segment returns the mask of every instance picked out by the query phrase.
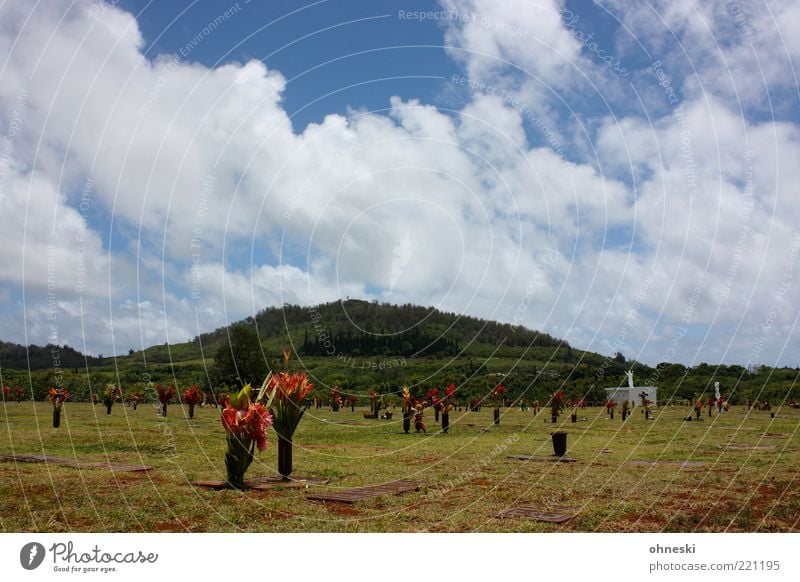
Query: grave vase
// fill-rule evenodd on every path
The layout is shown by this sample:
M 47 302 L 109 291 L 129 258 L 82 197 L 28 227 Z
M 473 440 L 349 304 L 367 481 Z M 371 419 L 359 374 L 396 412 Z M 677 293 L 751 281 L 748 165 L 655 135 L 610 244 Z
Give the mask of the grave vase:
M 60 419 L 61 411 L 57 409 L 53 409 L 53 427 L 57 429 L 60 425 Z
M 278 472 L 284 480 L 292 473 L 292 442 L 284 437 L 279 435 L 278 440 Z
M 441 416 L 442 428 L 443 433 L 447 433 L 449 429 L 449 413 L 443 412 Z
M 554 452 L 556 456 L 562 457 L 566 455 L 567 443 L 567 433 L 562 431 L 552 432 L 551 435 Z
M 495 408 L 493 414 L 494 422 L 495 426 L 500 424 L 500 412 L 499 408 Z

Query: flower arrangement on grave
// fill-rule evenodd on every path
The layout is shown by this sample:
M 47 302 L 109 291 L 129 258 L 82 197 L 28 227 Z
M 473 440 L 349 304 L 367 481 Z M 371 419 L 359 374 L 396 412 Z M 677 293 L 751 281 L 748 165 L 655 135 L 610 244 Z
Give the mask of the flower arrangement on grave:
M 331 408 L 332 412 L 338 412 L 342 404 L 342 399 L 338 387 L 333 387 L 330 392 Z
M 417 402 L 414 407 L 414 411 L 415 428 L 416 432 L 426 432 L 426 427 L 423 420 L 424 416 L 424 409 L 425 407 L 423 402 Z
M 137 393 L 134 393 L 130 400 L 133 409 L 136 410 L 141 402 L 143 398 L 142 394 L 139 392 L 135 392 Z
M 651 411 L 652 401 L 649 400 L 647 392 L 643 391 L 639 394 L 643 411 L 645 418 L 649 420 Z
M 193 420 L 195 406 L 203 401 L 203 394 L 197 385 L 194 385 L 182 393 L 182 399 L 183 403 L 187 404 L 189 408 L 189 418 Z
M 494 403 L 494 424 L 499 426 L 500 422 L 500 407 L 503 401 L 506 390 L 502 384 L 498 384 L 491 392 L 491 397 Z
M 630 402 L 628 400 L 624 400 L 622 403 L 622 418 L 623 422 L 629 415 L 630 406 Z
M 267 446 L 267 430 L 272 424 L 273 418 L 266 406 L 260 403 L 252 403 L 250 397 L 251 385 L 247 384 L 237 393 L 231 397 L 221 415 L 222 424 L 226 432 L 227 446 L 225 461 L 228 485 L 235 489 L 244 489 L 244 476 L 253 460 L 255 450 L 264 451 Z
M 703 403 L 701 398 L 697 398 L 694 409 L 695 409 L 695 413 L 697 418 L 699 419 L 702 413 L 703 407 Z
M 377 404 L 378 410 L 384 409 L 384 413 L 379 417 L 381 418 L 389 420 L 393 418 L 393 413 L 392 409 L 395 405 L 395 398 L 390 394 L 385 394 L 381 396 Z
M 223 409 L 228 406 L 230 399 L 230 394 L 224 391 L 216 392 L 214 397 L 214 401 L 217 407 Z
M 167 416 L 167 408 L 172 399 L 175 395 L 175 389 L 171 386 L 166 388 L 159 384 L 156 387 L 157 394 L 161 407 L 162 416 L 165 417 Z
M 258 397 L 258 402 L 265 402 L 270 410 L 272 419 L 272 425 L 278 436 L 278 472 L 283 478 L 287 478 L 292 471 L 292 441 L 293 435 L 306 409 L 304 402 L 315 386 L 309 380 L 307 374 L 301 372 L 291 373 L 284 371 L 277 374 L 269 374 Z
M 358 400 L 357 396 L 353 395 L 347 397 L 347 402 L 351 409 L 351 413 L 352 411 L 353 413 Z
M 402 402 L 403 410 L 411 410 L 413 406 L 413 398 L 411 394 L 410 390 L 408 386 L 404 386 L 402 389 Z
M 408 386 L 404 386 L 402 389 L 402 402 L 403 424 L 403 428 L 406 435 L 410 430 L 410 421 L 413 409 L 413 398 Z
M 103 403 L 106 408 L 107 414 L 110 415 L 112 407 L 116 399 L 117 389 L 114 384 L 108 384 L 105 388 L 103 394 Z
M 23 388 L 19 386 L 14 389 L 16 400 L 19 404 L 23 401 L 25 392 Z
M 9 386 L 5 386 L 2 388 L 2 392 L 3 400 L 8 402 L 8 398 L 11 390 Z
M 435 413 L 435 421 L 438 422 L 441 409 L 441 400 L 438 396 L 438 388 L 434 387 L 427 392 L 425 396 L 426 400 L 431 403 L 434 409 Z
M 60 425 L 60 417 L 63 403 L 71 394 L 65 389 L 60 388 L 58 389 L 50 387 L 47 397 L 53 406 L 53 427 L 57 429 Z
M 551 413 L 551 420 L 553 423 L 557 422 L 559 416 L 565 407 L 566 399 L 564 392 L 562 390 L 558 390 L 552 394 L 550 403 Z
M 372 390 L 369 392 L 370 406 L 370 416 L 377 419 L 379 416 L 379 411 L 381 406 L 380 397 L 376 391 Z
M 454 384 L 450 383 L 445 390 L 445 396 L 441 403 L 442 432 L 447 433 L 449 429 L 449 412 L 454 408 L 452 403 L 456 388 Z
M 612 399 L 608 399 L 605 404 L 605 407 L 607 411 L 607 413 L 612 421 L 614 418 L 614 413 L 616 406 L 616 402 Z

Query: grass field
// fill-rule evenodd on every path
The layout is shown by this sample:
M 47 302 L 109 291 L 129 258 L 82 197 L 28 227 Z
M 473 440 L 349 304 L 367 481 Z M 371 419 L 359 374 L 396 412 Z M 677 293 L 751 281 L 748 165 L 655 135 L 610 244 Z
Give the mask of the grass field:
M 48 454 L 90 461 L 113 461 L 151 465 L 148 473 L 125 473 L 14 462 L 0 462 L 0 531 L 152 532 L 171 531 L 214 532 L 245 531 L 294 532 L 497 532 L 800 531 L 800 410 L 782 409 L 773 420 L 767 412 L 749 412 L 742 407 L 701 422 L 683 422 L 687 408 L 662 408 L 649 423 L 637 408 L 627 421 L 607 420 L 603 408 L 580 410 L 581 422 L 573 424 L 566 414 L 560 424 L 568 433 L 568 455 L 579 460 L 575 463 L 525 462 L 506 458 L 510 454 L 552 455 L 547 409 L 538 414 L 503 408 L 500 426 L 492 425 L 492 409 L 451 414 L 451 435 L 435 434 L 432 410 L 426 416 L 429 434 L 403 435 L 401 420 L 366 420 L 362 410 L 334 412 L 325 409 L 308 411 L 295 435 L 294 475 L 330 478 L 330 483 L 312 490 L 334 490 L 408 478 L 424 486 L 421 491 L 363 501 L 350 505 L 305 500 L 306 489 L 277 488 L 267 491 L 216 491 L 193 487 L 194 479 L 224 479 L 225 440 L 217 409 L 198 409 L 192 421 L 178 404 L 170 407 L 168 418 L 157 417 L 155 406 L 142 404 L 137 411 L 116 404 L 110 417 L 102 406 L 67 402 L 59 429 L 52 428 L 50 404 L 25 402 L 0 405 L 0 454 Z M 560 525 L 520 518 L 496 519 L 498 512 L 522 504 L 551 508 L 562 505 L 579 511 L 577 518 Z M 275 475 L 277 442 L 272 432 L 268 450 L 256 458 L 246 477 Z M 703 465 L 634 464 L 638 461 L 700 461 Z M 724 449 L 727 444 L 775 447 L 762 450 Z

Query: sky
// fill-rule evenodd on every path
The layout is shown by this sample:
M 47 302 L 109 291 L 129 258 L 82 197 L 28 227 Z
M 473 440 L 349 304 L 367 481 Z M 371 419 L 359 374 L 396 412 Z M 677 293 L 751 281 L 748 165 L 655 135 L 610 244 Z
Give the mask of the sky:
M 794 0 L 653 0 L 649 2 L 525 0 L 194 2 L 77 0 L 24 3 L 0 2 L 0 339 L 26 344 L 64 343 L 91 354 L 118 354 L 156 344 L 175 343 L 285 303 L 307 305 L 350 298 L 417 304 L 543 330 L 579 348 L 648 362 L 799 366 L 800 142 L 800 5 Z

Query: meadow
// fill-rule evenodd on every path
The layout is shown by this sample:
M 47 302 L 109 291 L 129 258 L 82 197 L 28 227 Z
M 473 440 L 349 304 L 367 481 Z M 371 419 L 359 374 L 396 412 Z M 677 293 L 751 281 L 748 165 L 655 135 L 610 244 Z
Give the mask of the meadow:
M 116 403 L 110 416 L 101 405 L 66 402 L 59 429 L 52 428 L 51 404 L 27 401 L 0 404 L 0 454 L 43 454 L 76 458 L 82 461 L 108 461 L 149 465 L 151 470 L 139 473 L 116 473 L 102 469 L 80 469 L 40 463 L 0 462 L 0 530 L 6 532 L 491 532 L 784 532 L 800 530 L 800 409 L 781 408 L 771 414 L 735 406 L 724 414 L 686 423 L 688 408 L 680 406 L 659 408 L 649 422 L 637 407 L 627 421 L 607 419 L 605 408 L 582 408 L 577 424 L 565 413 L 556 425 L 549 423 L 549 412 L 502 408 L 500 425 L 493 425 L 491 406 L 476 412 L 452 412 L 450 434 L 440 434 L 431 410 L 425 414 L 428 433 L 404 434 L 398 410 L 392 420 L 365 419 L 363 407 L 332 412 L 328 409 L 309 409 L 294 436 L 294 476 L 327 477 L 329 484 L 301 488 L 276 487 L 265 491 L 212 490 L 192 485 L 197 480 L 224 479 L 225 437 L 217 408 L 198 408 L 192 421 L 181 405 L 171 405 L 166 418 L 158 416 L 154 404 L 141 404 L 137 410 Z M 421 485 L 419 491 L 347 504 L 307 500 L 306 494 L 382 483 L 405 478 Z M 532 505 L 546 510 L 565 506 L 578 516 L 560 525 L 521 517 L 498 519 L 498 512 L 520 505 Z M 546 456 L 553 454 L 550 434 L 556 427 L 568 433 L 568 455 L 578 460 L 573 463 L 519 461 L 507 456 L 519 454 Z M 267 451 L 257 456 L 246 477 L 274 476 L 277 465 L 277 439 L 272 431 Z M 671 462 L 692 461 L 684 467 Z

